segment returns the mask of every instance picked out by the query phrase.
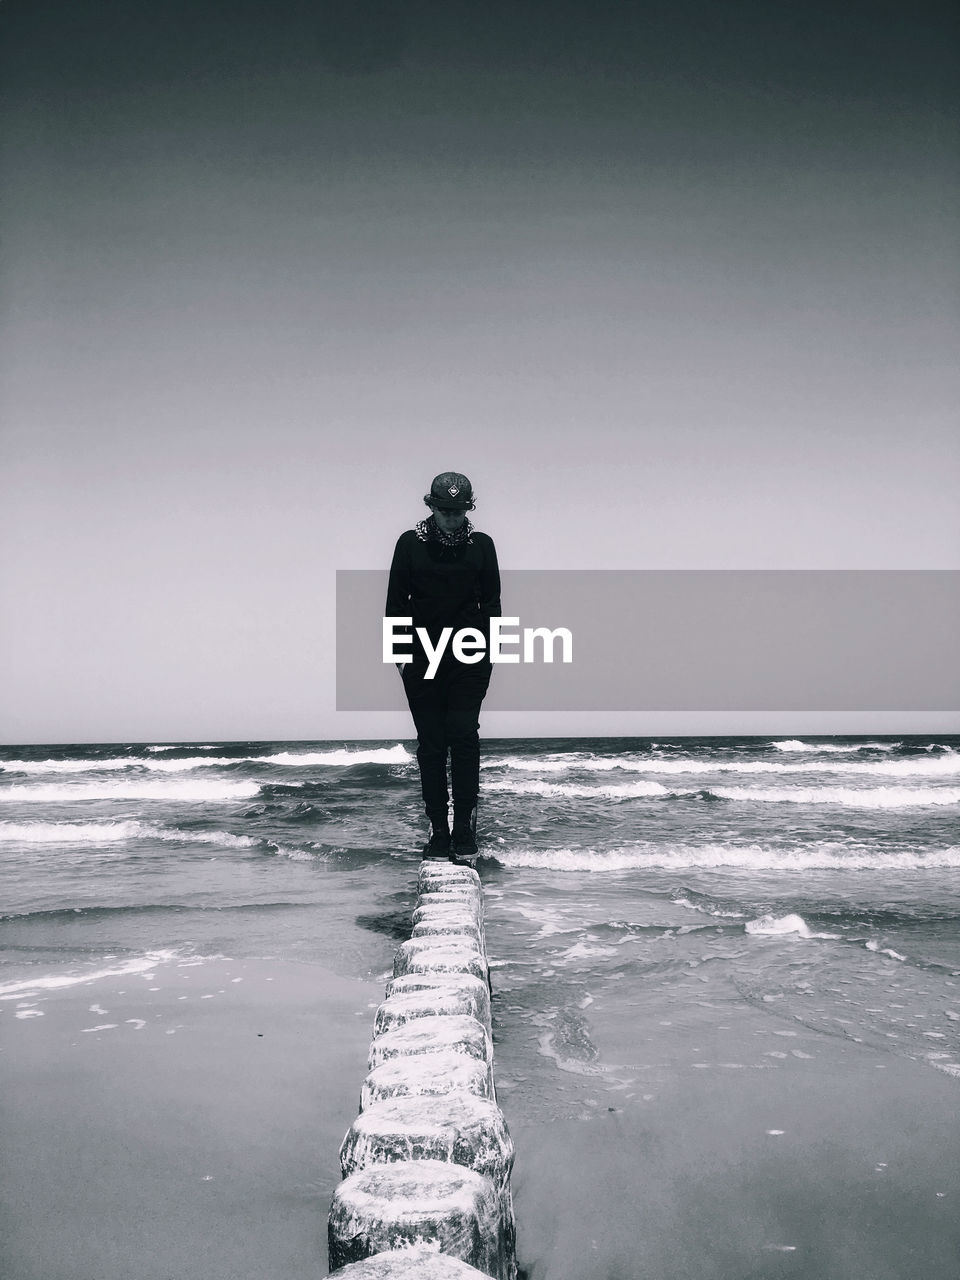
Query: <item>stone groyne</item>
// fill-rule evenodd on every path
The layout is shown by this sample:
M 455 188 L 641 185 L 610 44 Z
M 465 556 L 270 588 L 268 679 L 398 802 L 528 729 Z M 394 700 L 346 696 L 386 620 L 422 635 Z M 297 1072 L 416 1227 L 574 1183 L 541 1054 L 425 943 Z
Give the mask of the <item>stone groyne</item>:
M 377 1010 L 366 1078 L 362 1084 L 359 1113 L 339 1150 L 343 1179 L 334 1193 L 328 1226 L 330 1272 L 343 1280 L 459 1280 L 480 1276 L 516 1280 L 515 1233 L 510 1183 L 514 1149 L 496 1098 L 493 1069 L 489 978 L 484 939 L 482 889 L 476 870 L 444 861 L 426 861 L 421 864 L 411 938 L 399 947 L 384 1001 Z

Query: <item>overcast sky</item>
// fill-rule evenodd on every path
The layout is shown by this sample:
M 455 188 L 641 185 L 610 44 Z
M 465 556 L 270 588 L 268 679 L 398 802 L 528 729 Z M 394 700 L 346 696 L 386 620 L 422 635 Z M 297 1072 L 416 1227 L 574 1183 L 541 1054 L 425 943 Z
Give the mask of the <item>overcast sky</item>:
M 531 569 L 939 569 L 960 567 L 960 434 L 958 430 L 957 41 L 946 5 L 707 3 L 416 2 L 49 0 L 1 5 L 2 284 L 0 741 L 15 742 L 412 736 L 402 701 L 392 715 L 334 711 L 334 572 L 387 567 L 396 535 L 425 514 L 421 498 L 436 471 L 461 469 L 476 485 L 476 524 L 494 536 L 504 567 Z M 685 713 L 488 714 L 485 733 L 958 730 L 956 714 L 744 717 Z

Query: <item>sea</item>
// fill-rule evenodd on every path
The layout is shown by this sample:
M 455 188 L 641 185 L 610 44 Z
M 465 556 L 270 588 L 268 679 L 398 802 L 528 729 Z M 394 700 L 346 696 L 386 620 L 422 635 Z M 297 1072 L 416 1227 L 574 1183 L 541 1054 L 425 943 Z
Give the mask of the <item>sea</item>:
M 518 1116 L 567 1117 L 610 1097 L 643 1097 L 657 1076 L 683 1069 L 773 1068 L 792 1056 L 809 1058 L 828 1041 L 859 1044 L 960 1080 L 960 737 L 485 739 L 478 829 L 501 1093 Z M 411 741 L 120 744 L 5 747 L 0 754 L 0 1003 L 16 1022 L 44 1016 L 45 995 L 102 977 L 154 975 L 165 966 L 196 965 L 212 958 L 272 958 L 314 963 L 345 977 L 382 979 L 409 927 L 425 829 Z M 644 1048 L 657 1027 L 657 1062 Z M 717 1029 L 733 1029 L 720 1049 Z

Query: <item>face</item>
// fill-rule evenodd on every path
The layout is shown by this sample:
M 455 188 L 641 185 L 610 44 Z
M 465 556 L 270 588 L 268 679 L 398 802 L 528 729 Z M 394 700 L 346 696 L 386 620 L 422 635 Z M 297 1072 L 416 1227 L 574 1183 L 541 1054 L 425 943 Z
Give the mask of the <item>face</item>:
M 466 518 L 466 510 L 444 510 L 432 505 L 431 509 L 438 527 L 443 533 L 451 534 L 456 532 L 463 524 Z

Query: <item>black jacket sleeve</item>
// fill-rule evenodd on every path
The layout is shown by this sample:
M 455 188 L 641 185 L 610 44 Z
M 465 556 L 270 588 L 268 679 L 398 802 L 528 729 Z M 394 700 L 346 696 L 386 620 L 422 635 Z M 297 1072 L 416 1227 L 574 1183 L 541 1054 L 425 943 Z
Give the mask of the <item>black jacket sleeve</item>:
M 411 587 L 411 567 L 408 540 L 404 533 L 397 541 L 390 571 L 384 616 L 401 617 L 411 617 L 410 601 Z
M 489 554 L 485 559 L 484 564 L 480 577 L 480 610 L 486 619 L 501 616 L 501 582 L 497 555 L 495 546 L 492 539 L 488 539 L 489 547 Z

